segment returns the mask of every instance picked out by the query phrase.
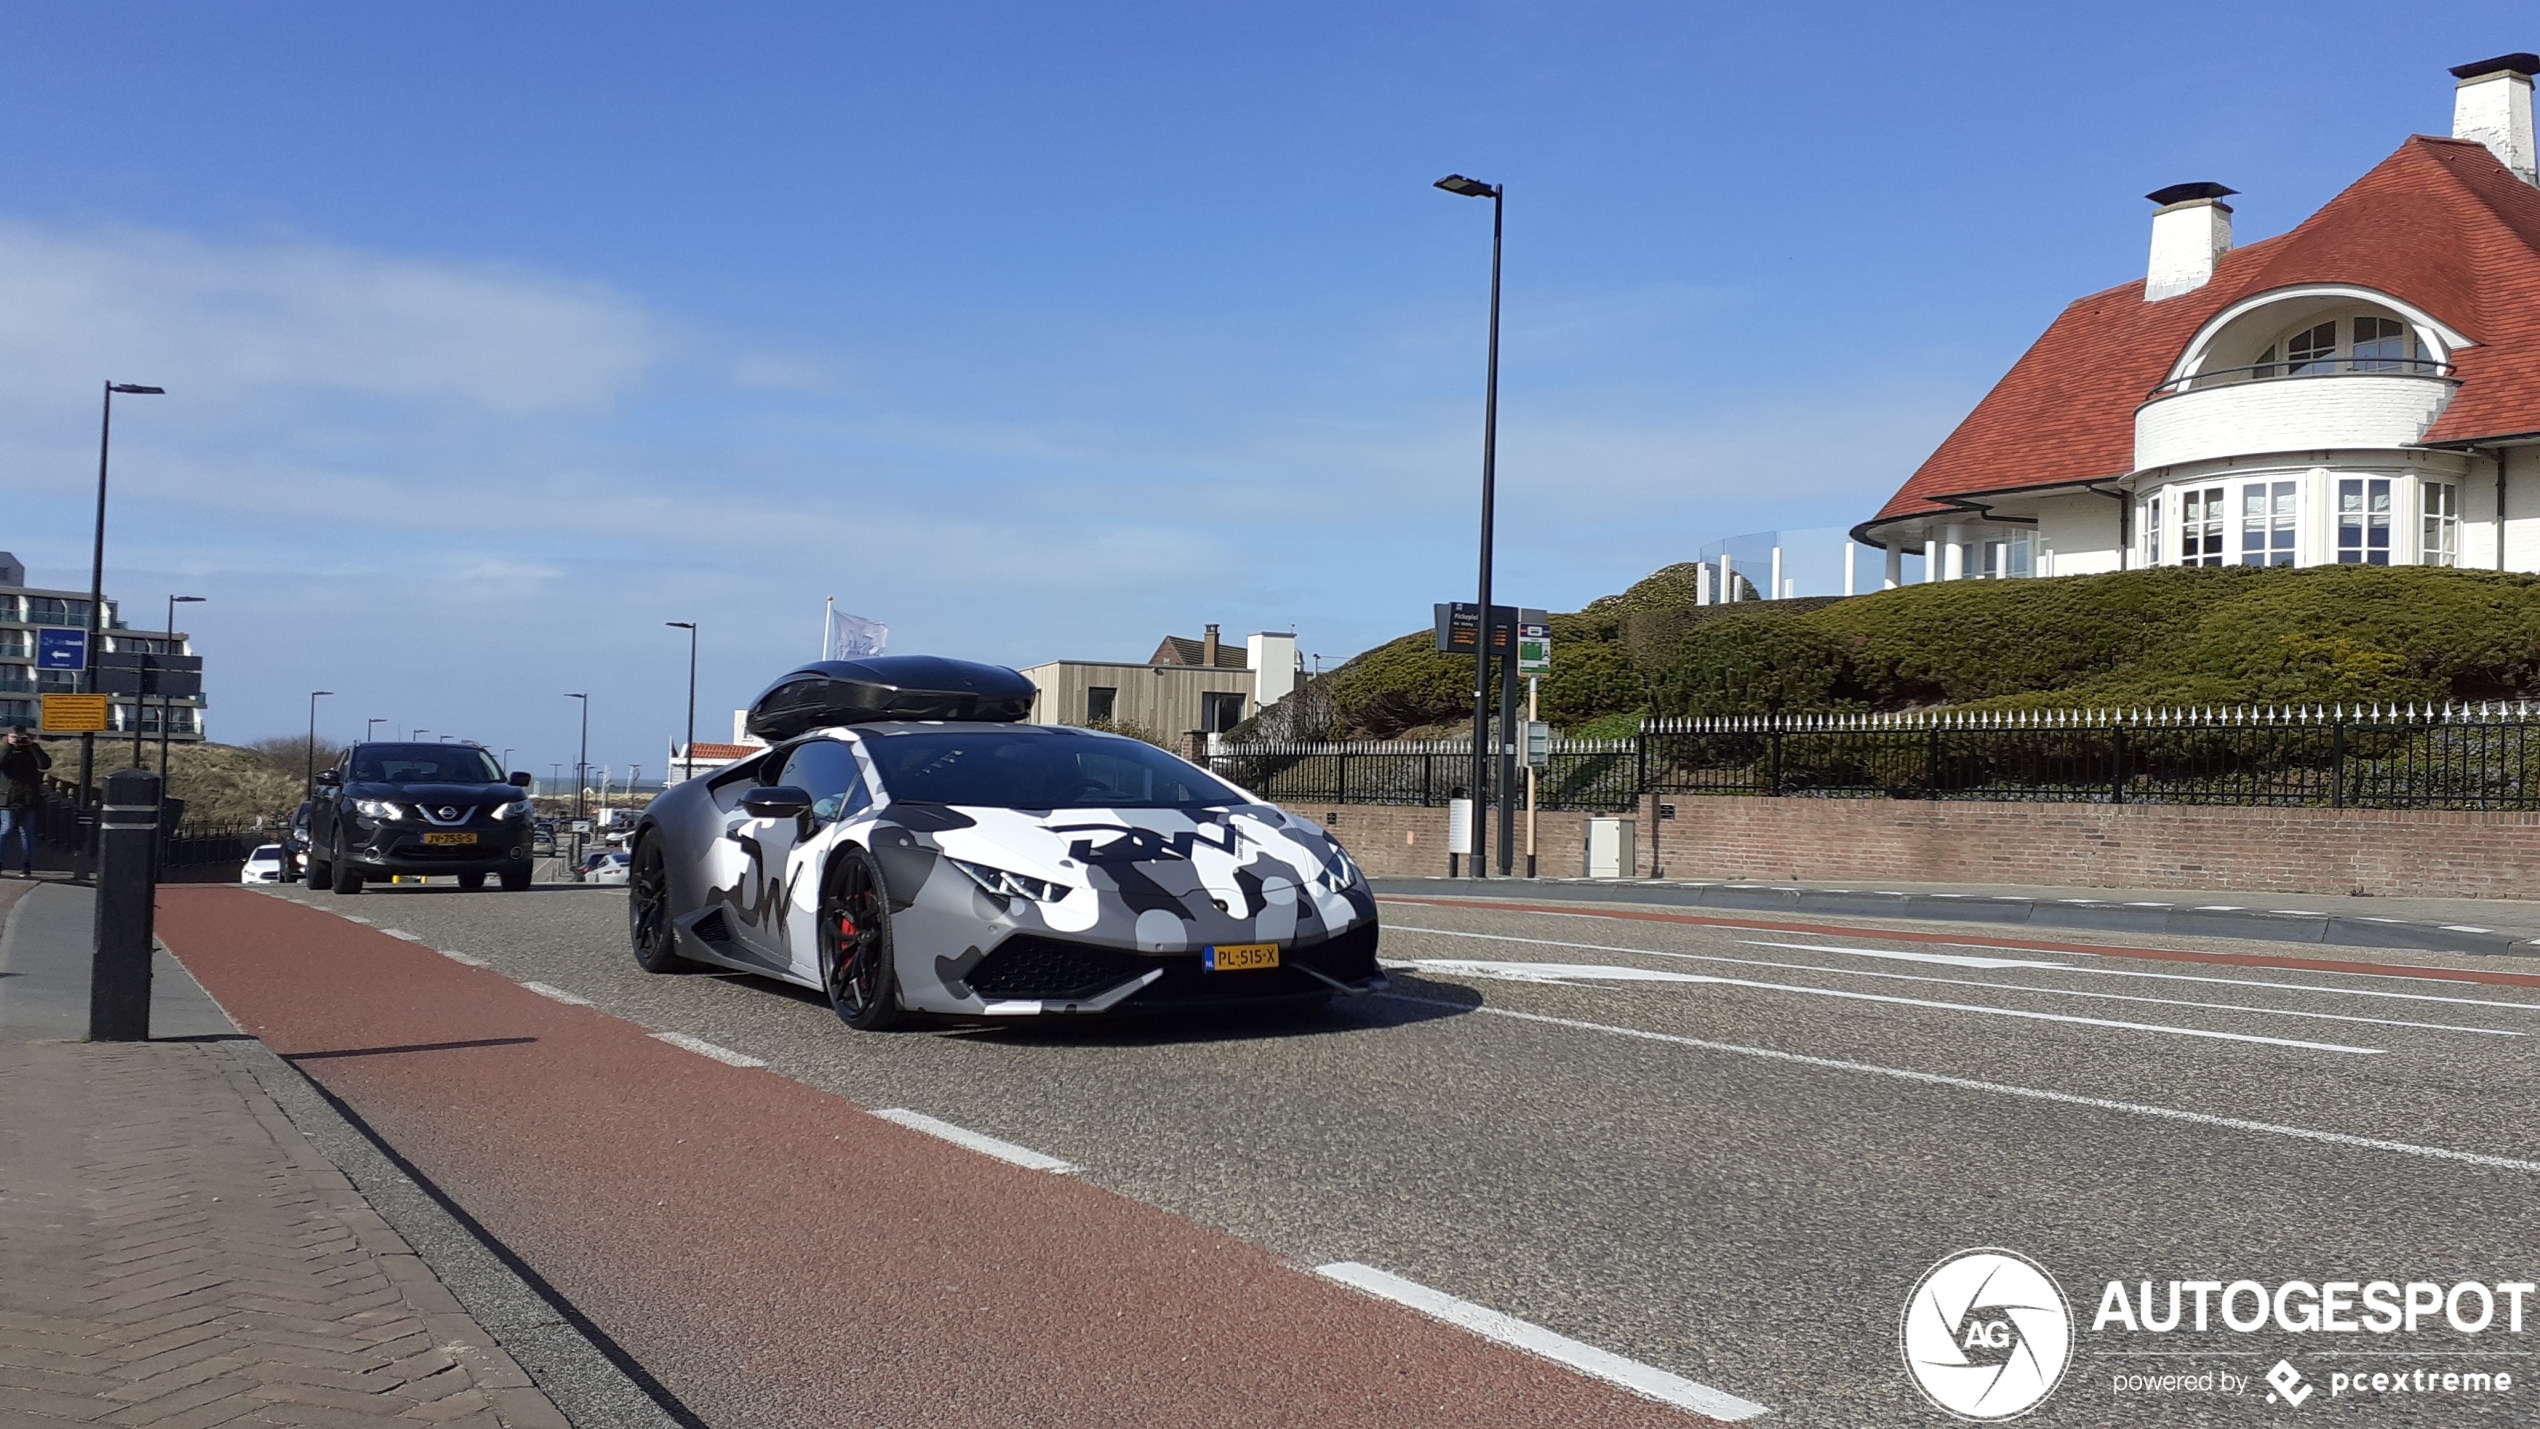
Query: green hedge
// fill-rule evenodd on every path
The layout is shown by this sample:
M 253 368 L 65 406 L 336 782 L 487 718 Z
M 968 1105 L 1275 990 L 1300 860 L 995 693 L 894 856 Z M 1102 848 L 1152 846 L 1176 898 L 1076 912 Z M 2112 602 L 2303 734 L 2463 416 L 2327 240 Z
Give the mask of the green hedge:
M 1692 566 L 1680 564 L 1573 614 L 1554 615 L 1555 667 L 1542 686 L 1544 717 L 1567 729 L 1614 730 L 1635 713 L 1716 714 L 1898 709 L 1936 705 L 2001 707 L 2508 699 L 2540 688 L 2540 577 L 2432 568 L 2173 568 L 2051 580 L 1931 583 L 1852 599 L 1694 607 Z M 1425 630 L 1368 651 L 1329 676 L 1340 732 L 1375 739 L 1460 723 L 1471 715 L 1471 664 L 1436 652 Z

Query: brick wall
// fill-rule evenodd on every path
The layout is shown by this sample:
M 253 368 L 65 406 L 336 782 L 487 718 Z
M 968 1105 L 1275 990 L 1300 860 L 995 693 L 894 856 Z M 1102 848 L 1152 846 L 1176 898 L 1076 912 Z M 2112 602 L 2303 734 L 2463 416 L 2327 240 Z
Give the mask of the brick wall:
M 1447 872 L 1447 811 L 1443 808 L 1349 805 L 1283 804 L 1291 813 L 1323 823 L 1370 875 L 1394 877 L 1445 876 Z M 1538 872 L 1545 877 L 1584 877 L 1586 814 L 1545 812 L 1537 815 Z M 1654 876 L 1648 833 L 1654 801 L 1645 800 L 1637 822 L 1635 855 L 1641 877 Z M 1516 822 L 1516 870 L 1522 874 L 1525 843 L 1525 817 L 1521 809 Z M 1497 826 L 1495 813 L 1489 826 L 1491 848 L 1497 849 Z M 1495 851 L 1488 856 L 1494 869 L 1498 865 Z
M 1691 879 L 1952 882 L 2467 897 L 2540 898 L 2540 814 L 2412 811 L 1674 796 L 1677 819 L 1659 821 L 1656 798 L 1642 800 L 1635 847 L 1642 874 Z M 1445 809 L 1297 805 L 1291 811 L 1324 822 L 1372 875 L 1420 876 L 1445 874 Z M 1583 814 L 1539 815 L 1539 871 L 1550 878 L 1582 875 Z

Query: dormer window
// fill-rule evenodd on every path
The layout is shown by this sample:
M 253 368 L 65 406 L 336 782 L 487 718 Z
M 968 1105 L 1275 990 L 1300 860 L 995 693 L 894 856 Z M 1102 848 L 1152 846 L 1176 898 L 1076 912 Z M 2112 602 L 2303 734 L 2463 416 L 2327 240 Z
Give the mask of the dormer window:
M 2367 316 L 2354 319 L 2353 370 L 2360 372 L 2398 372 L 2408 370 L 2408 340 L 2405 326 L 2395 319 Z
M 2337 345 L 2337 322 L 2322 322 L 2290 337 L 2285 341 L 2286 376 L 2321 375 L 2333 371 Z

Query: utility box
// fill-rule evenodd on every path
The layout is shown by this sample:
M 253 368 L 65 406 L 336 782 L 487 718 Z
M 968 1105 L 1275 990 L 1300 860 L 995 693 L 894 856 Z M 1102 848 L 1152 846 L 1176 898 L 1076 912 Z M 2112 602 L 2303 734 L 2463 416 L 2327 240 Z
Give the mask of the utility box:
M 1586 820 L 1585 873 L 1590 879 L 1628 879 L 1636 876 L 1635 821 L 1625 817 L 1595 817 Z

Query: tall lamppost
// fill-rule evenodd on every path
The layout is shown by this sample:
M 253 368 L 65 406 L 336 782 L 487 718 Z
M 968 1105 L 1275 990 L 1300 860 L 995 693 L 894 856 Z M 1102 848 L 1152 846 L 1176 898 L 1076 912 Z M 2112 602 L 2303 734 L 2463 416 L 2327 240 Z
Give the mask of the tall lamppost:
M 99 471 L 93 541 L 91 598 L 89 605 L 82 691 L 95 694 L 98 650 L 102 628 L 102 570 L 108 485 L 108 459 L 110 443 L 112 400 L 114 395 L 164 395 L 164 388 L 132 384 L 118 384 L 108 380 L 103 385 Z M 80 784 L 84 802 L 94 777 L 94 732 L 81 733 Z M 138 695 L 135 708 L 136 734 L 138 722 Z M 140 764 L 137 749 L 134 763 Z
M 411 730 L 409 734 L 409 740 L 414 741 L 420 741 L 421 737 L 429 731 L 419 727 Z
M 314 799 L 314 757 L 315 749 L 314 736 L 317 702 L 320 697 L 334 695 L 329 691 L 315 691 L 310 694 L 310 714 L 306 749 L 307 771 L 304 798 Z
M 501 760 L 505 774 L 508 775 L 511 771 L 511 757 L 514 752 L 513 747 L 506 747 L 502 753 Z
M 161 710 L 160 770 L 163 796 L 166 786 L 169 764 L 169 725 L 171 705 L 170 697 L 163 690 L 161 694 Z M 168 599 L 168 611 L 166 629 L 167 655 L 176 655 L 177 638 L 173 623 L 173 606 L 179 603 L 204 603 L 206 598 L 189 596 L 171 595 Z M 136 767 L 140 762 L 138 747 L 138 719 L 136 718 Z M 139 713 L 139 699 L 136 695 L 136 717 Z M 163 666 L 161 674 L 163 680 L 166 672 Z
M 588 767 L 587 757 L 588 737 L 588 693 L 567 693 L 564 697 L 576 699 L 581 702 L 581 735 L 577 766 L 577 776 L 575 788 L 575 818 L 578 822 L 586 816 L 584 796 Z
M 686 767 L 692 776 L 694 771 L 694 744 L 698 631 L 695 622 L 665 622 L 667 628 L 687 629 L 691 637 L 691 649 L 689 667 L 687 718 L 687 742 L 683 749 Z
M 1456 195 L 1490 199 L 1493 205 L 1493 236 L 1479 556 L 1479 619 L 1474 700 L 1471 784 L 1473 805 L 1471 866 L 1475 876 L 1484 876 L 1482 791 L 1489 786 L 1487 741 L 1490 668 L 1494 652 L 1492 605 L 1492 570 L 1494 534 L 1496 398 L 1499 349 L 1503 187 L 1452 174 L 1434 186 Z M 1510 843 L 1513 836 L 1513 803 L 1501 798 L 1500 869 L 1503 876 L 1510 872 Z
M 364 740 L 368 742 L 375 737 L 376 724 L 388 722 L 385 717 L 371 717 L 366 720 Z

